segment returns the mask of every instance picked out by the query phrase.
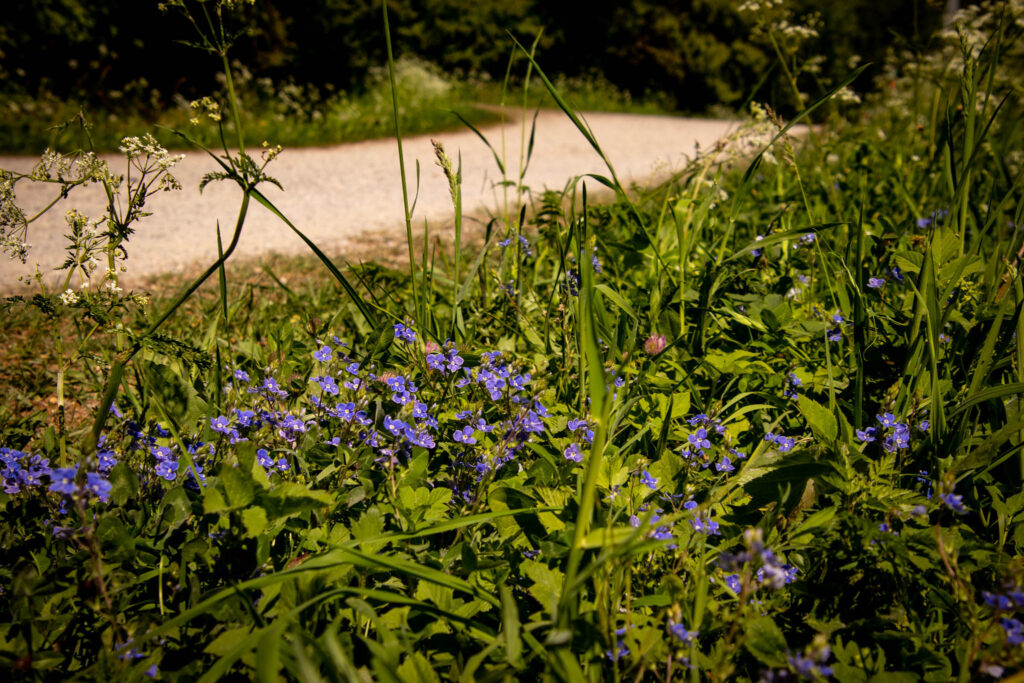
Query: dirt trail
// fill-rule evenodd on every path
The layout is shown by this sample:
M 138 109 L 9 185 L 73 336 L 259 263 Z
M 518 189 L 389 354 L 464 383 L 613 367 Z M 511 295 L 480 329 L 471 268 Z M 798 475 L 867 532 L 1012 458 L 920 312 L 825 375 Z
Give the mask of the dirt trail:
M 393 138 L 317 148 L 286 149 L 267 171 L 283 184 L 284 192 L 267 184 L 262 188 L 269 198 L 328 255 L 354 258 L 405 237 L 397 148 Z M 140 223 L 128 246 L 126 284 L 157 274 L 183 272 L 216 259 L 216 228 L 218 221 L 227 240 L 236 220 L 241 191 L 229 183 L 210 184 L 201 195 L 197 188 L 202 175 L 214 169 L 212 161 L 201 152 L 190 152 L 174 171 L 185 190 L 157 195 L 146 207 L 154 213 Z M 681 167 L 698 145 L 704 150 L 738 126 L 728 121 L 591 112 L 585 117 L 623 182 L 649 180 Z M 430 138 L 439 139 L 456 164 L 461 153 L 464 211 L 471 213 L 501 206 L 501 177 L 491 151 L 469 130 L 406 138 L 405 155 L 411 194 L 414 190 L 416 160 L 420 166 L 420 189 L 413 222 L 421 232 L 424 219 L 430 221 L 432 233 L 450 221 L 452 209 L 445 179 L 435 163 Z M 569 179 L 585 173 L 608 174 L 600 158 L 562 112 L 544 111 L 538 117 L 533 155 L 524 180 L 536 193 L 545 188 L 562 188 Z M 45 273 L 64 260 L 64 211 L 73 207 L 89 216 L 100 216 L 105 202 L 100 187 L 78 189 L 71 197 L 31 227 L 28 241 L 32 246 L 26 266 L 4 257 L 0 264 L 0 291 L 27 291 L 17 278 L 33 272 L 37 262 Z M 307 250 L 299 238 L 262 206 L 253 204 L 234 257 L 255 257 L 270 253 L 292 254 Z M 18 204 L 30 215 L 53 199 L 53 186 L 19 184 Z M 521 130 L 519 117 L 504 128 L 510 175 L 518 175 Z M 26 157 L 0 157 L 0 168 L 28 172 L 36 160 Z M 502 126 L 492 125 L 481 130 L 500 155 L 502 150 Z M 123 158 L 108 157 L 112 170 L 123 169 Z

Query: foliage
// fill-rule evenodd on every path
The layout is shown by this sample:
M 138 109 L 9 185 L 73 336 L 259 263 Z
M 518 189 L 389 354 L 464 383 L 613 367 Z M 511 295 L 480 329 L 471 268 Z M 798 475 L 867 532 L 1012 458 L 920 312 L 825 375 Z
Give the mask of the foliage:
M 98 404 L 94 426 L 60 423 L 38 435 L 5 431 L 0 562 L 0 655 L 15 679 L 56 678 L 213 680 L 221 677 L 386 680 L 496 679 L 949 681 L 1001 676 L 1024 668 L 1022 377 L 1024 288 L 1018 269 L 1024 197 L 1012 152 L 1021 148 L 1020 99 L 991 75 L 1021 35 L 1011 20 L 979 51 L 964 50 L 956 89 L 918 83 L 937 103 L 925 125 L 910 109 L 867 108 L 862 121 L 804 133 L 802 141 L 770 111 L 660 187 L 626 193 L 613 170 L 579 179 L 564 192 L 534 193 L 506 173 L 507 195 L 476 252 L 461 245 L 459 172 L 437 147 L 456 210 L 455 242 L 449 249 L 426 242 L 404 272 L 373 265 L 341 268 L 308 243 L 331 277 L 296 283 L 269 268 L 261 280 L 232 281 L 224 268 L 254 200 L 302 235 L 260 192 L 274 152 L 258 161 L 246 153 L 236 98 L 229 101 L 238 153 L 222 137 L 209 180 L 238 183 L 243 197 L 234 234 L 210 268 L 171 301 L 108 313 L 118 294 L 42 292 L 31 303 L 9 300 L 22 321 L 37 309 L 57 340 L 72 326 L 84 344 L 92 325 L 110 324 L 116 341 L 86 352 L 54 350 L 81 402 Z M 533 71 L 600 154 L 596 141 L 532 59 Z M 125 153 L 167 160 L 153 142 L 140 138 Z M 597 206 L 586 194 L 599 183 L 615 191 L 615 201 Z M 130 240 L 111 202 L 109 239 Z
M 542 2 L 538 0 L 395 0 L 389 4 L 395 19 L 394 51 L 398 58 L 432 63 L 462 86 L 446 106 L 411 98 L 406 101 L 410 122 L 453 125 L 446 109 L 468 110 L 474 100 L 490 103 L 495 92 L 487 84 L 501 82 L 508 68 L 509 32 L 524 42 L 539 36 L 538 53 L 550 72 L 565 78 L 610 83 L 612 97 L 599 99 L 600 108 L 618 107 L 647 99 L 663 108 L 693 113 L 739 108 L 751 95 L 786 113 L 801 109 L 785 72 L 797 49 L 816 62 L 799 80 L 798 90 L 815 98 L 844 76 L 853 61 L 881 63 L 891 44 L 918 54 L 940 23 L 935 3 L 913 0 L 883 4 L 861 0 L 841 4 L 805 2 L 744 2 L 734 0 Z M 164 39 L 165 35 L 184 36 L 190 25 L 179 16 L 159 12 L 163 3 L 129 0 L 11 0 L 0 30 L 0 86 L 9 110 L 0 120 L 0 149 L 31 153 L 49 141 L 47 130 L 84 108 L 100 127 L 94 139 L 100 149 L 116 149 L 116 140 L 154 122 L 175 129 L 184 126 L 189 101 L 216 95 L 223 83 L 223 69 L 203 54 Z M 236 39 L 232 53 L 253 73 L 245 126 L 263 126 L 268 137 L 281 144 L 329 143 L 381 135 L 373 107 L 380 82 L 373 75 L 386 61 L 375 0 L 310 0 L 300 3 L 261 0 L 259 4 L 236 3 L 232 12 L 247 30 Z M 817 33 L 799 46 L 789 39 L 791 31 L 813 24 Z M 66 135 L 56 142 L 71 144 Z

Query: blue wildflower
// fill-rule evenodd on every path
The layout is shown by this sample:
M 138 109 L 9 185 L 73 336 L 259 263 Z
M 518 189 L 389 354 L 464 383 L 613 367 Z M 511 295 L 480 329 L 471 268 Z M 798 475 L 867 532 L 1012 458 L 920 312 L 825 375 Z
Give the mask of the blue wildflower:
M 416 333 L 411 327 L 401 323 L 394 323 L 393 327 L 394 329 L 394 335 L 396 339 L 400 339 L 408 343 L 412 343 L 416 341 Z
M 895 416 L 891 413 L 886 412 L 877 416 L 876 416 L 878 421 L 885 427 L 894 427 L 897 422 Z
M 258 463 L 266 469 L 271 469 L 275 464 L 273 459 L 266 449 L 261 448 L 256 451 Z
M 1012 645 L 1018 645 L 1024 643 L 1024 623 L 1015 618 L 1000 618 L 1000 624 L 1004 630 L 1007 640 L 1007 644 Z
M 668 629 L 670 633 L 683 643 L 689 643 L 696 639 L 699 635 L 699 631 L 695 630 L 691 631 L 687 630 L 683 624 L 670 622 Z
M 966 514 L 967 511 L 963 504 L 962 497 L 961 495 L 955 494 L 953 492 L 949 492 L 940 496 L 943 503 L 956 514 Z
M 72 495 L 75 491 L 75 486 L 74 481 L 77 470 L 76 466 L 69 468 L 56 468 L 52 469 L 50 474 L 51 484 L 48 490 L 66 495 Z
M 711 447 L 711 443 L 707 438 L 708 434 L 706 429 L 702 427 L 698 429 L 693 433 L 688 436 L 688 441 L 691 446 L 699 450 L 707 449 Z
M 874 442 L 877 431 L 875 427 L 869 427 L 863 431 L 859 429 L 855 430 L 857 439 L 863 443 Z
M 477 442 L 473 435 L 474 434 L 474 430 L 472 426 L 467 426 L 461 429 L 456 429 L 453 435 L 454 441 L 466 444 L 476 444 Z
M 576 443 L 571 443 L 563 452 L 565 459 L 575 462 L 581 462 L 583 458 L 583 455 L 579 447 Z
M 109 502 L 109 495 L 112 489 L 112 483 L 98 473 L 91 472 L 87 473 L 86 490 L 96 496 L 101 502 Z
M 648 470 L 642 470 L 638 475 L 642 484 L 646 485 L 649 489 L 653 490 L 657 490 L 657 479 L 652 476 Z

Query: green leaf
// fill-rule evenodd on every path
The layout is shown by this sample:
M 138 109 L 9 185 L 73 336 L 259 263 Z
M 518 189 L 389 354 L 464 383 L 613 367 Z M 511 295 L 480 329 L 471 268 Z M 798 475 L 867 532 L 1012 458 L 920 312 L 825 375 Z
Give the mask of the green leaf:
M 242 511 L 241 515 L 243 523 L 246 528 L 246 537 L 253 538 L 258 537 L 267 528 L 267 515 L 265 510 L 261 507 L 251 507 Z
M 245 507 L 254 500 L 253 482 L 238 468 L 225 463 L 220 469 L 218 476 L 218 483 L 223 489 L 228 506 L 234 509 Z
M 564 575 L 559 569 L 549 567 L 543 563 L 532 560 L 526 560 L 520 564 L 520 569 L 533 583 L 528 588 L 529 593 L 536 599 L 549 614 L 553 614 L 564 583 Z
M 868 683 L 917 683 L 920 679 L 919 675 L 909 672 L 895 672 L 888 671 L 884 672 L 879 672 L 873 675 L 868 679 Z
M 378 507 L 374 506 L 366 510 L 359 520 L 351 524 L 351 530 L 353 538 L 358 541 L 367 541 L 367 539 L 375 539 L 381 536 L 384 530 L 384 516 Z M 384 542 L 376 541 L 371 542 L 364 542 L 361 547 L 368 552 L 374 552 L 384 546 Z
M 208 653 L 223 656 L 227 654 L 251 636 L 252 629 L 248 626 L 231 629 L 222 633 L 209 644 L 204 651 Z
M 109 479 L 112 486 L 110 494 L 110 501 L 112 506 L 117 507 L 124 506 L 127 501 L 136 497 L 138 493 L 139 487 L 138 477 L 132 469 L 127 463 L 121 462 L 114 467 L 110 474 Z
M 265 504 L 268 512 L 272 518 L 291 516 L 299 513 L 333 504 L 335 500 L 332 495 L 324 491 L 312 489 L 298 482 L 285 482 L 276 484 L 274 488 L 265 499 Z
M 817 511 L 809 516 L 792 532 L 790 540 L 791 545 L 796 546 L 809 544 L 817 538 L 830 527 L 837 511 L 836 507 L 830 507 Z
M 502 610 L 503 630 L 505 638 L 506 660 L 513 665 L 518 665 L 521 656 L 522 644 L 520 632 L 521 626 L 517 605 L 510 589 L 503 584 L 500 588 L 500 594 Z
M 396 669 L 402 683 L 440 683 L 440 678 L 426 657 L 421 652 L 415 652 L 407 656 L 405 661 Z
M 639 533 L 637 529 L 631 526 L 623 526 L 625 527 L 601 528 L 592 529 L 582 540 L 582 546 L 585 548 L 593 548 L 611 545 L 618 545 L 623 543 Z
M 103 517 L 97 526 L 97 535 L 102 543 L 108 558 L 117 561 L 129 560 L 134 556 L 136 545 L 135 537 L 131 534 L 120 519 L 116 517 Z
M 831 441 L 835 441 L 838 431 L 836 418 L 827 408 L 803 395 L 800 395 L 798 400 L 799 408 L 812 430 L 819 436 Z
M 608 286 L 603 284 L 595 285 L 595 289 L 599 291 L 633 320 L 637 320 L 637 317 L 632 307 L 620 294 Z
M 147 388 L 161 405 L 168 417 L 175 421 L 177 425 L 187 425 L 194 424 L 206 409 L 206 405 L 199 397 L 193 386 L 168 365 L 152 362 L 143 364 L 143 373 Z
M 786 667 L 786 660 L 787 644 L 784 636 L 779 628 L 770 617 L 757 617 L 746 622 L 744 645 L 749 652 L 763 664 L 774 667 Z
M 186 491 L 181 487 L 174 487 L 166 492 L 163 499 L 164 513 L 164 520 L 169 524 L 170 528 L 175 528 L 181 525 L 192 513 L 191 502 Z

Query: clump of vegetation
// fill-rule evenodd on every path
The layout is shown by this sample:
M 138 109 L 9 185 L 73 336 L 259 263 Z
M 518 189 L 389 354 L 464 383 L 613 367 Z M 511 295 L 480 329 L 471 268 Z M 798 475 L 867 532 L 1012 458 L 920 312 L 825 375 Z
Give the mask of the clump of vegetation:
M 108 215 L 94 224 L 73 219 L 66 285 L 106 257 L 108 285 L 5 300 L 18 322 L 47 334 L 60 405 L 72 396 L 95 416 L 82 424 L 6 418 L 2 436 L 0 656 L 16 678 L 181 679 L 251 678 L 432 680 L 481 678 L 651 680 L 985 680 L 1024 668 L 1023 496 L 1024 286 L 1019 273 L 1024 205 L 1020 181 L 1020 94 L 999 71 L 1021 37 L 1018 14 L 987 15 L 995 30 L 983 41 L 958 40 L 957 88 L 905 64 L 887 98 L 917 87 L 924 110 L 868 105 L 857 122 L 789 137 L 797 125 L 865 71 L 857 70 L 787 123 L 762 106 L 755 122 L 661 186 L 626 192 L 609 163 L 607 175 L 582 177 L 565 193 L 530 194 L 514 176 L 478 251 L 462 247 L 459 170 L 437 146 L 456 212 L 453 244 L 416 253 L 408 204 L 409 268 L 341 267 L 306 240 L 327 276 L 290 284 L 280 272 L 236 282 L 225 267 L 254 200 L 303 235 L 261 192 L 276 153 L 247 154 L 237 98 L 228 98 L 232 152 L 223 126 L 208 182 L 236 182 L 243 196 L 235 229 L 208 270 L 171 300 L 119 291 L 116 268 L 149 192 L 172 186 L 173 158 L 150 137 L 125 141 L 131 180 L 89 157 L 48 156 L 42 173 L 3 176 L 4 243 L 17 253 L 30 223 L 14 204 L 20 182 L 103 183 L 112 197 Z M 531 56 L 531 71 L 599 153 L 601 147 Z M 615 189 L 616 201 L 596 206 L 586 196 L 595 182 Z M 205 35 L 226 63 L 228 43 Z M 237 3 L 216 4 L 226 22 Z
M 403 127 L 409 134 L 459 126 L 452 109 L 476 124 L 497 118 L 484 106 L 501 104 L 502 84 L 509 71 L 508 33 L 537 38 L 537 55 L 569 101 L 581 109 L 705 115 L 710 112 L 734 113 L 754 98 L 789 116 L 842 79 L 857 63 L 880 62 L 891 45 L 918 57 L 941 22 L 941 5 L 920 0 L 884 4 L 863 0 L 825 7 L 816 2 L 716 0 L 712 2 L 593 0 L 555 3 L 532 0 L 394 0 L 389 4 L 397 19 L 393 39 L 400 70 L 418 85 L 402 99 Z M 167 41 L 165 35 L 186 37 L 191 22 L 159 8 L 174 4 L 130 0 L 20 0 L 13 3 L 0 30 L 0 92 L 5 100 L 0 118 L 0 151 L 33 154 L 45 147 L 75 148 L 75 132 L 58 126 L 81 112 L 87 112 L 96 151 L 116 151 L 121 138 L 149 129 L 165 147 L 182 146 L 170 130 L 188 128 L 189 103 L 207 96 L 226 103 L 225 65 L 190 47 L 191 40 Z M 388 135 L 387 82 L 378 77 L 387 55 L 379 32 L 380 12 L 376 0 L 308 0 L 300 4 L 263 0 L 258 6 L 236 2 L 234 13 L 243 15 L 245 29 L 232 44 L 235 95 L 243 100 L 242 122 L 251 138 L 290 146 L 346 142 Z M 216 144 L 216 126 L 202 125 L 192 136 L 208 144 Z M 540 89 L 530 106 L 553 106 Z M 428 86 L 440 79 L 449 84 L 443 96 Z M 864 78 L 854 85 L 862 94 L 872 83 Z

